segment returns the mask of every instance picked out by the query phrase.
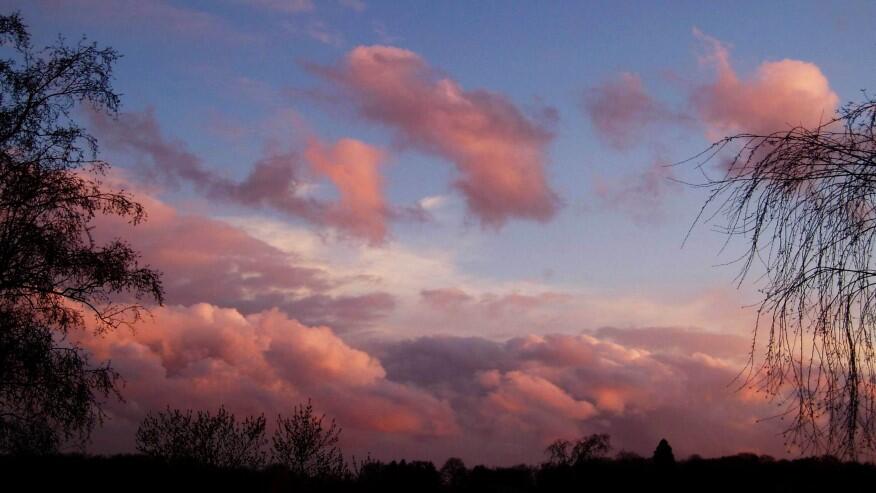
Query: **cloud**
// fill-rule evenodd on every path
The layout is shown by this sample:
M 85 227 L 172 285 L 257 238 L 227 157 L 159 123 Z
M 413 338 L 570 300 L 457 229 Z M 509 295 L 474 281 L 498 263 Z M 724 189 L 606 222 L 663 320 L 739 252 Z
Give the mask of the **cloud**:
M 521 334 L 543 334 L 553 332 L 575 333 L 607 326 L 624 328 L 645 326 L 712 327 L 716 330 L 732 334 L 746 333 L 754 322 L 754 313 L 742 309 L 747 295 L 729 288 L 685 292 L 676 286 L 658 295 L 633 295 L 628 292 L 596 292 L 568 287 L 519 283 L 478 287 L 477 283 L 459 278 L 458 282 L 428 289 L 418 289 L 416 299 L 404 291 L 390 290 L 398 297 L 397 309 L 387 318 L 394 326 L 403 327 L 412 335 L 449 334 L 460 336 L 475 334 L 490 338 L 509 338 Z
M 674 112 L 652 98 L 645 89 L 639 76 L 633 73 L 623 72 L 616 79 L 607 81 L 585 92 L 580 104 L 581 109 L 590 120 L 599 137 L 612 147 L 619 150 L 626 149 L 650 140 L 646 136 L 645 129 L 660 123 L 679 123 L 687 120 L 684 116 Z
M 147 181 L 173 187 L 185 182 L 209 198 L 251 207 L 272 209 L 315 225 L 332 228 L 344 235 L 363 239 L 374 245 L 384 242 L 389 232 L 385 223 L 390 216 L 401 218 L 414 216 L 402 210 L 393 211 L 385 203 L 382 188 L 382 178 L 377 168 L 386 155 L 378 149 L 353 139 L 342 139 L 329 147 L 313 139 L 303 157 L 297 152 L 272 152 L 255 163 L 251 171 L 243 180 L 236 182 L 207 167 L 199 157 L 187 150 L 183 143 L 164 137 L 152 109 L 140 113 L 123 113 L 115 120 L 99 112 L 89 112 L 91 126 L 99 133 L 102 143 L 111 149 L 124 152 L 139 159 L 137 170 Z M 339 192 L 340 200 L 336 202 L 316 199 L 305 193 L 311 179 L 327 177 Z
M 537 412 L 546 411 L 552 415 L 558 415 L 563 418 L 585 420 L 598 414 L 595 406 L 585 400 L 577 400 L 569 395 L 566 391 L 544 378 L 516 370 L 502 374 L 494 369 L 480 375 L 480 380 L 483 385 L 490 390 L 486 399 L 489 406 L 501 413 L 528 416 Z M 522 420 L 522 424 L 530 425 L 532 420 Z
M 343 34 L 330 26 L 324 21 L 316 19 L 308 19 L 310 20 L 292 21 L 288 21 L 283 24 L 288 31 L 294 34 L 304 36 L 329 46 L 340 47 L 345 43 Z
M 128 435 L 96 436 L 100 447 L 112 450 L 130 448 L 134 429 L 147 411 L 167 407 L 209 409 L 224 405 L 234 412 L 245 414 L 265 413 L 269 416 L 291 412 L 291 407 L 312 397 L 319 411 L 331 414 L 343 424 L 346 436 L 354 440 L 361 434 L 403 435 L 411 439 L 424 439 L 455 433 L 457 428 L 452 411 L 447 404 L 420 390 L 387 380 L 381 363 L 366 352 L 350 347 L 326 327 L 307 327 L 275 309 L 245 316 L 236 310 L 207 304 L 159 307 L 133 331 L 119 330 L 102 337 L 90 336 L 82 342 L 97 359 L 113 361 L 126 378 L 125 402 L 116 402 L 109 406 L 117 428 L 128 426 Z
M 387 235 L 386 221 L 388 212 L 382 188 L 382 178 L 378 167 L 385 158 L 380 150 L 353 139 L 341 139 L 331 147 L 327 148 L 315 140 L 308 148 L 305 155 L 316 171 L 331 180 L 338 190 L 341 197 L 339 201 L 331 206 L 326 213 L 332 224 L 356 236 L 369 239 L 373 243 L 380 243 Z
M 660 438 L 666 436 L 679 454 L 725 455 L 745 450 L 782 455 L 781 440 L 775 438 L 782 424 L 772 421 L 757 423 L 774 411 L 774 407 L 748 392 L 736 392 L 731 383 L 745 354 L 744 338 L 735 339 L 694 329 L 644 328 L 632 330 L 637 343 L 630 345 L 615 342 L 624 337 L 622 329 L 606 329 L 604 333 L 572 335 L 556 334 L 519 336 L 501 342 L 474 337 L 431 336 L 389 344 L 382 349 L 381 358 L 388 379 L 428 390 L 438 398 L 451 402 L 463 431 L 456 441 L 457 454 L 490 454 L 494 463 L 538 462 L 545 446 L 555 438 L 575 438 L 588 433 L 609 432 L 616 446 L 649 454 Z M 679 347 L 667 352 L 661 337 L 672 337 Z M 728 342 L 741 352 L 737 353 L 721 346 Z M 686 352 L 680 349 L 696 347 L 707 352 Z M 727 360 L 715 355 L 732 353 Z
M 142 1 L 138 0 L 116 0 L 109 2 L 97 0 L 38 0 L 37 4 L 50 14 L 61 15 L 66 19 L 74 18 L 80 21 L 98 24 L 102 27 L 122 27 L 126 33 L 135 32 L 154 39 L 154 31 L 157 30 L 187 37 L 200 38 L 206 36 L 222 41 L 251 39 L 236 31 L 220 18 L 210 13 L 195 9 L 177 6 L 163 0 Z
M 728 46 L 694 28 L 694 35 L 709 47 L 709 52 L 701 58 L 701 63 L 714 69 L 716 76 L 715 80 L 696 88 L 690 98 L 701 119 L 708 125 L 710 138 L 719 138 L 725 135 L 741 132 L 760 134 L 767 134 L 784 131 L 796 126 L 813 128 L 834 118 L 839 102 L 839 98 L 818 66 L 812 63 L 789 59 L 762 62 L 750 78 L 741 78 L 732 67 Z
M 498 228 L 511 219 L 530 219 L 544 222 L 552 218 L 560 203 L 546 179 L 547 146 L 552 137 L 548 131 L 525 116 L 502 95 L 483 90 L 463 90 L 456 81 L 441 76 L 418 55 L 408 50 L 387 46 L 358 46 L 350 52 L 338 67 L 313 67 L 314 71 L 344 90 L 353 101 L 362 117 L 382 124 L 393 130 L 401 143 L 452 161 L 460 175 L 453 185 L 465 196 L 469 211 L 485 226 Z
M 134 228 L 118 217 L 100 216 L 96 229 L 97 239 L 124 237 L 143 254 L 143 260 L 162 271 L 167 300 L 173 304 L 189 305 L 202 302 L 233 308 L 245 314 L 260 312 L 275 307 L 308 324 L 330 324 L 338 330 L 344 331 L 366 327 L 388 314 L 395 307 L 395 298 L 385 291 L 348 290 L 349 280 L 334 275 L 321 266 L 310 263 L 302 255 L 276 248 L 227 223 L 201 216 L 181 213 L 147 194 L 137 193 L 137 200 L 143 204 L 149 214 L 148 220 Z
M 738 358 L 742 355 L 746 355 L 751 349 L 751 341 L 737 334 L 720 333 L 677 327 L 658 327 L 621 329 L 609 327 L 604 327 L 595 331 L 594 335 L 599 338 L 616 342 L 629 347 L 639 347 L 674 354 L 710 354 L 720 358 Z
M 839 97 L 830 86 L 828 79 L 818 66 L 813 63 L 790 59 L 762 62 L 750 77 L 740 76 L 732 66 L 729 46 L 695 28 L 692 34 L 707 47 L 706 53 L 700 57 L 700 64 L 713 70 L 715 75 L 714 80 L 693 87 L 688 96 L 694 112 L 707 127 L 709 138 L 715 139 L 739 132 L 761 134 L 785 131 L 795 126 L 812 128 L 826 122 L 834 117 L 839 104 Z M 583 96 L 580 106 L 591 122 L 600 138 L 616 149 L 627 149 L 643 141 L 644 129 L 660 124 L 686 125 L 693 119 L 684 112 L 676 111 L 657 101 L 649 94 L 637 74 L 624 72 L 614 79 L 588 90 Z
M 662 217 L 663 206 L 669 193 L 680 189 L 678 183 L 672 181 L 671 169 L 663 162 L 658 160 L 653 162 L 648 168 L 641 172 L 624 176 L 615 180 L 611 180 L 600 177 L 596 177 L 593 182 L 592 189 L 596 198 L 601 206 L 609 210 L 615 210 L 630 216 L 638 225 L 653 224 Z
M 133 431 L 148 410 L 172 407 L 214 409 L 221 404 L 238 414 L 288 413 L 293 405 L 312 397 L 318 410 L 336 418 L 344 429 L 342 446 L 349 455 L 370 451 L 379 458 L 417 457 L 441 462 L 448 456 L 462 456 L 466 461 L 499 464 L 540 461 L 544 447 L 555 438 L 575 438 L 588 433 L 609 432 L 616 446 L 648 454 L 661 437 L 668 437 L 678 454 L 698 453 L 708 456 L 746 451 L 781 454 L 781 441 L 774 437 L 782 425 L 774 421 L 757 423 L 776 407 L 748 392 L 736 392 L 730 384 L 738 369 L 737 354 L 723 345 L 745 350 L 740 341 L 704 331 L 670 328 L 606 329 L 589 334 L 524 335 L 497 342 L 477 337 L 435 336 L 375 343 L 368 351 L 350 346 L 327 327 L 303 325 L 274 308 L 246 316 L 234 309 L 202 304 L 160 307 L 133 331 L 121 330 L 98 336 L 83 334 L 83 342 L 97 360 L 110 360 L 125 377 L 124 401 L 109 404 L 110 425 L 95 432 L 97 451 L 131 450 Z M 619 342 L 629 335 L 632 343 Z
M 443 288 L 441 289 L 427 289 L 420 292 L 423 301 L 432 307 L 438 309 L 453 309 L 461 305 L 472 301 L 473 297 L 469 295 L 464 291 L 458 288 Z
M 304 12 L 311 12 L 316 8 L 311 0 L 238 0 L 239 3 L 243 3 L 253 7 L 275 12 L 286 14 L 296 14 Z

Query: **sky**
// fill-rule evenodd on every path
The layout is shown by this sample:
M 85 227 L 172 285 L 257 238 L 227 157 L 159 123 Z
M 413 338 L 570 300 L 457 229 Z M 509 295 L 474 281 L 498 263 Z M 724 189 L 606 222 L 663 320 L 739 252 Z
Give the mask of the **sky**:
M 99 360 L 110 359 L 125 379 L 124 402 L 107 402 L 109 419 L 93 436 L 92 450 L 103 453 L 133 451 L 133 434 L 146 412 L 167 407 L 214 409 L 223 404 L 238 415 L 286 413 L 307 399 L 343 427 L 342 445 L 347 455 L 434 460 L 457 456 L 468 462 L 504 465 L 542 460 L 548 442 L 608 432 L 615 448 L 650 455 L 660 438 L 667 438 L 680 457 L 744 452 L 787 455 L 775 404 L 735 379 L 747 362 L 758 298 L 756 277 L 737 284 L 735 259 L 744 245 L 713 231 L 718 222 L 695 221 L 706 197 L 703 172 L 720 175 L 720 158 L 699 168 L 688 160 L 725 135 L 818 124 L 868 87 L 876 57 L 866 34 L 876 9 L 870 2 L 381 2 L 373 0 L 233 0 L 191 1 L 5 0 L 4 11 L 20 10 L 37 46 L 84 37 L 122 53 L 113 73 L 123 104 L 117 116 L 84 109 L 77 116 L 100 141 L 101 156 L 113 165 L 107 184 L 132 191 L 148 210 L 148 221 L 136 227 L 107 217 L 97 220 L 99 238 L 125 237 L 143 253 L 143 261 L 162 271 L 168 299 L 132 332 L 123 330 L 99 337 L 82 334 L 82 342 Z

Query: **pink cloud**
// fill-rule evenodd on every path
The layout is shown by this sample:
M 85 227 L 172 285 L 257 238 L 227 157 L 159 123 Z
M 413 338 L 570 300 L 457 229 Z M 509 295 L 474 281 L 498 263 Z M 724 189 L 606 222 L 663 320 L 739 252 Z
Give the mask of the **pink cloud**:
M 312 397 L 320 410 L 339 418 L 350 441 L 363 434 L 400 434 L 419 440 L 455 433 L 457 428 L 453 412 L 447 404 L 416 388 L 388 381 L 381 363 L 368 353 L 350 347 L 326 327 L 308 327 L 273 309 L 247 316 L 235 310 L 197 303 L 189 307 L 173 306 L 154 308 L 152 315 L 133 331 L 119 330 L 102 337 L 88 336 L 83 342 L 97 359 L 111 359 L 126 378 L 125 401 L 112 403 L 110 410 L 116 422 L 113 428 L 128 427 L 126 435 L 96 436 L 99 447 L 118 450 L 129 447 L 136 425 L 147 411 L 171 406 L 186 408 L 214 408 L 222 404 L 241 414 L 265 413 L 271 415 L 290 412 L 292 405 Z
M 775 437 L 781 423 L 756 423 L 776 408 L 750 392 L 738 393 L 729 385 L 745 357 L 748 341 L 745 337 L 676 328 L 606 329 L 582 334 L 525 335 L 497 341 L 476 337 L 428 337 L 398 341 L 371 341 L 356 349 L 327 327 L 304 324 L 273 308 L 244 315 L 240 310 L 202 303 L 157 308 L 135 331 L 120 330 L 101 337 L 81 334 L 96 360 L 110 359 L 126 378 L 125 402 L 110 404 L 110 422 L 95 436 L 97 451 L 130 450 L 134 428 L 148 410 L 166 407 L 215 408 L 222 404 L 239 414 L 288 412 L 291 406 L 311 396 L 320 411 L 335 417 L 344 428 L 344 451 L 360 456 L 368 451 L 381 458 L 417 457 L 440 461 L 453 454 L 468 461 L 506 464 L 540 461 L 545 445 L 556 438 L 573 438 L 592 432 L 610 432 L 617 446 L 648 454 L 658 439 L 667 436 L 679 454 L 719 455 L 745 450 L 781 454 L 781 441 Z M 463 304 L 477 306 L 480 302 L 470 299 Z
M 527 415 L 544 410 L 552 414 L 557 414 L 562 418 L 582 420 L 590 418 L 598 414 L 595 406 L 585 400 L 578 400 L 570 396 L 566 391 L 544 378 L 516 370 L 502 374 L 494 369 L 480 376 L 481 383 L 490 390 L 486 400 L 491 407 L 500 412 L 514 415 Z
M 386 221 L 388 212 L 382 188 L 382 177 L 378 168 L 384 158 L 384 154 L 378 149 L 353 139 L 342 139 L 329 148 L 325 148 L 321 143 L 313 141 L 304 154 L 316 172 L 329 178 L 339 191 L 341 197 L 338 202 L 329 207 L 327 214 L 330 218 L 331 223 L 355 236 L 366 238 L 373 243 L 380 243 L 387 235 Z
M 606 327 L 595 331 L 595 336 L 601 339 L 612 341 L 628 347 L 638 347 L 673 354 L 710 354 L 720 358 L 737 358 L 748 353 L 751 349 L 751 341 L 739 335 L 675 327 L 632 328 L 622 329 Z
M 473 297 L 469 295 L 464 291 L 458 288 L 441 288 L 439 289 L 427 289 L 420 292 L 421 297 L 424 302 L 433 308 L 440 309 L 451 309 L 456 308 L 460 305 L 472 301 Z
M 715 81 L 697 88 L 692 95 L 692 102 L 700 117 L 708 125 L 710 137 L 717 138 L 740 132 L 763 134 L 785 131 L 796 126 L 812 128 L 833 119 L 839 103 L 839 98 L 818 66 L 812 63 L 789 59 L 762 62 L 750 78 L 742 78 L 736 73 L 730 61 L 730 51 L 727 45 L 695 29 L 693 34 L 710 48 L 710 52 L 701 59 L 701 63 L 714 68 L 716 75 Z
M 554 292 L 544 292 L 536 294 L 526 294 L 515 292 L 501 294 L 491 293 L 485 293 L 478 297 L 474 296 L 458 288 L 421 289 L 420 294 L 421 300 L 430 307 L 441 310 L 448 309 L 460 310 L 465 308 L 484 313 L 491 316 L 499 315 L 509 312 L 515 312 L 526 311 L 542 307 L 562 304 L 571 300 L 570 296 L 562 293 Z
M 454 185 L 464 195 L 469 209 L 484 226 L 500 227 L 509 219 L 518 218 L 547 221 L 555 214 L 560 202 L 546 181 L 545 170 L 547 159 L 546 148 L 551 139 L 549 132 L 526 117 L 503 96 L 484 90 L 464 90 L 452 79 L 442 77 L 419 56 L 411 51 L 387 46 L 359 46 L 348 53 L 342 64 L 334 68 L 316 68 L 317 72 L 338 85 L 353 99 L 362 117 L 385 125 L 393 130 L 400 141 L 419 150 L 446 158 L 454 163 L 460 175 Z
M 297 255 L 279 250 L 226 223 L 201 216 L 181 213 L 147 194 L 138 193 L 137 198 L 149 212 L 149 220 L 135 227 L 113 217 L 101 217 L 96 230 L 98 238 L 125 237 L 143 254 L 144 261 L 164 272 L 163 279 L 169 303 L 188 305 L 203 302 L 236 309 L 245 314 L 256 313 L 276 306 L 300 321 L 311 324 L 329 324 L 340 331 L 366 327 L 389 313 L 395 306 L 394 296 L 380 291 L 338 295 L 331 291 L 348 281 L 333 278 L 325 269 L 305 265 Z
M 624 72 L 618 78 L 606 82 L 586 92 L 581 102 L 581 108 L 589 118 L 599 137 L 616 149 L 626 149 L 649 140 L 643 131 L 652 125 L 659 123 L 677 123 L 687 120 L 681 115 L 673 112 L 652 98 L 643 85 L 641 79 L 637 74 Z
M 625 338 L 621 328 L 611 333 L 612 339 L 598 335 L 547 334 L 515 337 L 500 343 L 484 339 L 433 336 L 388 345 L 381 358 L 388 378 L 431 391 L 434 396 L 452 402 L 463 431 L 449 453 L 480 461 L 485 456 L 498 463 L 536 462 L 542 459 L 545 445 L 556 438 L 573 438 L 593 432 L 609 432 L 616 446 L 649 454 L 660 437 L 668 437 L 679 454 L 699 453 L 708 456 L 750 451 L 783 455 L 782 440 L 777 436 L 783 424 L 777 421 L 757 422 L 774 413 L 775 406 L 749 392 L 736 392 L 731 383 L 746 355 L 745 338 L 688 329 L 634 329 L 635 346 L 614 342 Z M 737 349 L 728 360 L 717 354 L 727 355 L 727 342 Z
M 83 334 L 84 343 L 98 361 L 110 359 L 126 378 L 125 402 L 113 402 L 109 408 L 111 419 L 95 436 L 98 451 L 130 450 L 133 430 L 148 410 L 169 406 L 208 409 L 223 405 L 240 414 L 289 412 L 290 406 L 311 397 L 320 411 L 335 417 L 344 428 L 344 451 L 360 455 L 368 451 L 381 458 L 407 456 L 440 461 L 453 454 L 468 461 L 506 464 L 541 461 L 544 445 L 557 438 L 574 438 L 590 432 L 608 432 L 617 446 L 647 454 L 661 437 L 667 436 L 679 454 L 698 453 L 708 456 L 746 451 L 782 454 L 781 440 L 776 437 L 781 422 L 757 422 L 776 408 L 750 392 L 737 393 L 729 384 L 738 369 L 737 364 L 718 355 L 728 341 L 743 351 L 744 339 L 729 341 L 728 337 L 689 329 L 634 329 L 635 345 L 623 345 L 623 330 L 612 331 L 611 336 L 555 334 L 517 337 L 501 342 L 479 338 L 433 337 L 380 344 L 371 352 L 349 346 L 329 328 L 304 325 L 273 309 L 245 316 L 236 310 L 207 304 L 160 307 L 134 331 L 119 330 L 100 337 Z M 663 351 L 666 336 L 679 345 L 670 352 Z
M 198 156 L 187 150 L 182 142 L 165 138 L 151 109 L 141 113 L 123 113 L 114 121 L 102 113 L 89 112 L 91 124 L 108 148 L 126 153 L 138 159 L 136 169 L 146 180 L 172 186 L 186 182 L 209 198 L 252 207 L 272 209 L 315 225 L 332 228 L 344 235 L 363 239 L 372 244 L 381 244 L 388 236 L 387 219 L 416 216 L 412 211 L 393 210 L 385 203 L 379 166 L 385 155 L 382 151 L 357 140 L 343 139 L 328 147 L 314 140 L 303 156 L 295 152 L 273 152 L 256 162 L 250 172 L 242 181 L 236 182 L 209 168 Z M 325 176 L 338 190 L 341 199 L 336 202 L 316 199 L 304 192 L 309 180 Z

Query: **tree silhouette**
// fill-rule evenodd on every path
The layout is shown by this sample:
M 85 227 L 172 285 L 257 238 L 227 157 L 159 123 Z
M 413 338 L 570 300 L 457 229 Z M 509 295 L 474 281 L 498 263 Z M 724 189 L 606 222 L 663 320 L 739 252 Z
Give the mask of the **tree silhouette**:
M 611 449 L 610 436 L 606 434 L 592 434 L 578 440 L 574 443 L 563 439 L 559 439 L 553 442 L 546 448 L 545 452 L 548 457 L 548 463 L 555 465 L 574 465 L 581 464 L 596 459 L 604 457 Z
M 118 52 L 81 41 L 70 47 L 60 38 L 56 44 L 38 51 L 31 47 L 29 33 L 18 14 L 0 16 L 0 45 L 11 58 L 0 59 L 0 452 L 47 452 L 71 440 L 83 442 L 102 417 L 101 402 L 117 393 L 118 374 L 107 364 L 92 365 L 86 352 L 68 337 L 70 332 L 84 330 L 86 314 L 95 316 L 98 333 L 137 321 L 143 309 L 138 300 L 145 296 L 161 303 L 163 294 L 158 272 L 138 265 L 138 253 L 120 239 L 99 245 L 92 236 L 93 221 L 97 215 L 117 215 L 137 224 L 145 215 L 143 208 L 124 191 L 108 191 L 100 179 L 109 166 L 97 158 L 97 142 L 72 119 L 73 110 L 83 102 L 98 111 L 116 112 L 120 99 L 111 86 L 112 68 Z
M 445 462 L 440 471 L 441 478 L 444 485 L 452 490 L 458 490 L 464 484 L 468 471 L 463 460 L 457 457 L 450 457 Z
M 675 458 L 671 447 L 665 438 L 660 440 L 656 448 L 652 457 L 653 462 L 659 466 L 667 466 L 675 464 Z
M 723 217 L 720 228 L 729 238 L 741 237 L 746 247 L 738 280 L 754 274 L 762 284 L 762 296 L 744 385 L 764 391 L 784 407 L 779 417 L 791 419 L 785 435 L 789 445 L 799 446 L 802 452 L 825 452 L 853 459 L 863 450 L 873 451 L 876 418 L 876 356 L 873 339 L 876 319 L 876 272 L 872 263 L 876 216 L 876 99 L 844 106 L 837 117 L 815 128 L 798 127 L 768 135 L 742 134 L 721 139 L 702 155 L 698 168 L 703 171 L 710 194 L 697 221 Z M 725 151 L 732 153 L 719 178 L 710 177 L 703 165 Z
M 307 404 L 295 406 L 290 417 L 277 416 L 277 428 L 272 439 L 274 461 L 288 467 L 294 473 L 303 477 L 313 478 L 340 477 L 346 475 L 347 467 L 338 444 L 341 429 L 333 418 L 326 428 L 324 424 L 326 415 L 318 416 L 314 414 L 312 404 L 309 399 Z
M 136 447 L 140 453 L 174 462 L 193 463 L 229 468 L 247 467 L 256 469 L 264 465 L 266 455 L 264 448 L 266 443 L 265 432 L 266 421 L 264 416 L 248 417 L 242 421 L 238 421 L 235 416 L 221 406 L 215 415 L 205 411 L 198 411 L 195 415 L 192 410 L 183 411 L 169 408 L 165 411 L 147 414 L 136 433 Z

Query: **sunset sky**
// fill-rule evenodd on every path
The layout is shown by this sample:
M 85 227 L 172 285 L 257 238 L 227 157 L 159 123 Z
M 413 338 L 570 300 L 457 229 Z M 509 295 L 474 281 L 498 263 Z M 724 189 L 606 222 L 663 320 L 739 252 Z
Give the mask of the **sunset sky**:
M 380 2 L 373 0 L 235 0 L 193 1 L 5 0 L 5 11 L 20 10 L 38 46 L 53 43 L 59 33 L 72 43 L 82 36 L 120 51 L 113 84 L 124 102 L 117 119 L 82 109 L 77 116 L 100 140 L 102 157 L 114 165 L 106 183 L 132 190 L 149 211 L 149 221 L 136 227 L 107 218 L 97 221 L 97 236 L 128 238 L 163 275 L 168 301 L 135 329 L 96 337 L 79 334 L 97 360 L 110 359 L 125 379 L 124 402 L 108 402 L 109 421 L 93 435 L 95 452 L 132 452 L 134 431 L 146 412 L 168 406 L 212 410 L 223 404 L 239 415 L 265 413 L 270 421 L 305 400 L 343 425 L 342 445 L 347 455 L 435 460 L 459 455 L 468 463 L 507 464 L 542 461 L 544 447 L 555 439 L 609 432 L 614 447 L 650 455 L 660 438 L 667 438 L 679 457 L 751 452 L 783 455 L 782 421 L 758 421 L 777 413 L 776 404 L 732 381 L 746 363 L 758 294 L 754 277 L 737 288 L 735 259 L 743 251 L 705 223 L 693 226 L 706 192 L 678 182 L 704 182 L 694 163 L 678 164 L 729 133 L 774 131 L 822 122 L 872 83 L 876 52 L 869 37 L 876 9 L 872 2 L 492 2 Z M 720 158 L 703 169 L 720 174 Z

